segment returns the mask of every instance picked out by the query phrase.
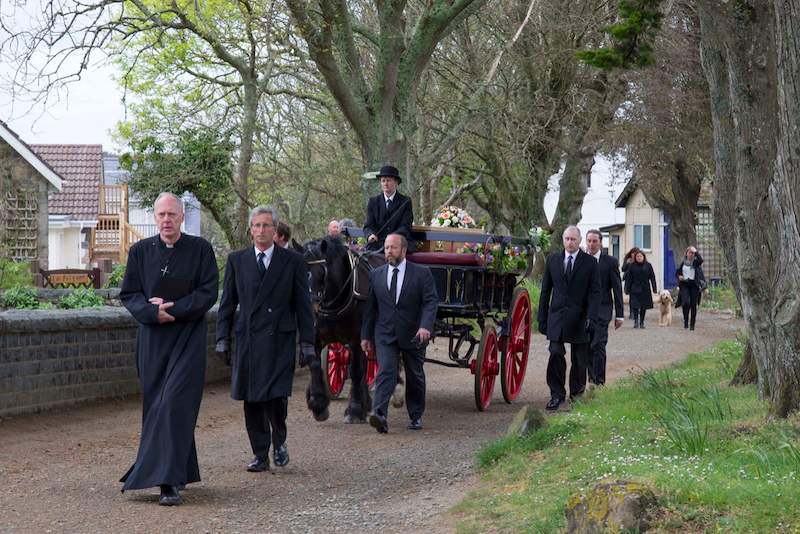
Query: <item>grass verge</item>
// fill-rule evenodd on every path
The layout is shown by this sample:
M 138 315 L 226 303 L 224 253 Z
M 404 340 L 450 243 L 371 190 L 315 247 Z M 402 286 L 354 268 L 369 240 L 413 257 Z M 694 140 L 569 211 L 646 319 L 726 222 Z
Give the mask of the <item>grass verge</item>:
M 568 412 L 548 417 L 549 426 L 523 439 L 503 438 L 485 445 L 476 458 L 484 477 L 484 489 L 472 493 L 453 509 L 458 517 L 457 533 L 515 532 L 538 533 L 564 532 L 566 528 L 563 507 L 569 495 L 593 488 L 604 479 L 621 479 L 643 483 L 656 493 L 664 511 L 649 533 L 742 532 L 800 532 L 800 418 L 766 422 L 766 405 L 758 399 L 757 386 L 731 387 L 727 385 L 740 360 L 744 345 L 741 339 L 720 344 L 706 352 L 689 355 L 685 361 L 664 371 L 639 372 L 630 378 L 590 392 Z

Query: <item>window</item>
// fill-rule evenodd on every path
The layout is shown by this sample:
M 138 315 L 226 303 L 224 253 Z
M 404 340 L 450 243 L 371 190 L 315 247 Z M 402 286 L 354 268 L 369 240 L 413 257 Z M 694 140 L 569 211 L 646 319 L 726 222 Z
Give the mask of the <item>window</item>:
M 644 250 L 651 250 L 651 225 L 646 225 L 634 224 L 634 246 Z
M 612 250 L 611 254 L 619 263 L 620 257 L 620 235 L 611 235 L 611 248 Z

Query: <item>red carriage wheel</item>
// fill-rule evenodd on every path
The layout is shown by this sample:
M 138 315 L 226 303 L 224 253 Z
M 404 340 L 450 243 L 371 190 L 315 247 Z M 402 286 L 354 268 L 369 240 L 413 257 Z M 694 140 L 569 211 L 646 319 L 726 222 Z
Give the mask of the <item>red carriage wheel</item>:
M 529 294 L 525 288 L 518 288 L 512 296 L 509 332 L 503 344 L 503 351 L 501 363 L 501 383 L 504 400 L 510 404 L 516 400 L 520 392 L 525 375 L 530 347 L 532 314 Z
M 366 377 L 367 387 L 371 390 L 374 386 L 375 382 L 378 372 L 378 365 L 374 351 L 370 351 L 366 353 L 367 362 L 366 365 Z
M 484 329 L 482 335 L 478 353 L 476 359 L 471 362 L 471 370 L 475 376 L 475 397 L 476 405 L 479 411 L 483 411 L 487 409 L 491 401 L 496 377 L 499 372 L 498 355 L 499 344 L 496 329 L 490 326 Z
M 324 360 L 327 377 L 327 387 L 331 398 L 337 398 L 342 392 L 346 378 L 349 360 L 349 349 L 345 346 L 339 343 L 333 343 L 328 345 L 327 356 Z

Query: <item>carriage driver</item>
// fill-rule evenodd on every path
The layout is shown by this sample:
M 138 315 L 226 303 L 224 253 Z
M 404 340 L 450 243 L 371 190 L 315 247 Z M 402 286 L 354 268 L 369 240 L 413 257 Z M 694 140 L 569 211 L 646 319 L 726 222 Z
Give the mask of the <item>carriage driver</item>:
M 363 231 L 367 239 L 367 248 L 373 250 L 378 250 L 382 247 L 387 235 L 394 233 L 401 235 L 408 241 L 408 253 L 414 252 L 414 245 L 410 235 L 414 218 L 411 198 L 403 195 L 397 191 L 397 187 L 402 181 L 397 168 L 390 166 L 383 166 L 377 176 L 380 180 L 383 192 L 375 197 L 371 197 L 368 201 L 366 221 Z

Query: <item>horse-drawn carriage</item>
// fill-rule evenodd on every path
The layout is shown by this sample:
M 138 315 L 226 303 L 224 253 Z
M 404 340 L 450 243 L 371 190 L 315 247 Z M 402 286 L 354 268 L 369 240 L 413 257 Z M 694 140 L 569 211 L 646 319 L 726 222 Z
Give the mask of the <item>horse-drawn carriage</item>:
M 532 308 L 529 295 L 522 282 L 530 252 L 528 240 L 454 231 L 416 228 L 412 235 L 418 250 L 428 250 L 407 254 L 407 261 L 426 265 L 433 274 L 439 299 L 437 317 L 433 337 L 449 337 L 448 361 L 425 359 L 427 363 L 467 369 L 475 376 L 474 394 L 478 411 L 487 409 L 491 401 L 497 376 L 501 378 L 503 398 L 508 403 L 514 402 L 520 393 L 526 370 L 531 337 Z M 312 382 L 307 393 L 309 407 L 318 415 L 313 404 L 321 405 L 321 386 L 330 394 L 341 393 L 348 370 L 352 380 L 349 405 L 345 413 L 345 422 L 363 421 L 369 409 L 368 380 L 374 378 L 377 368 L 374 358 L 361 352 L 359 342 L 363 303 L 368 291 L 369 270 L 385 262 L 382 253 L 365 253 L 356 248 L 320 241 L 318 247 L 306 248 L 312 294 L 319 312 L 317 319 L 317 352 L 327 345 L 328 349 L 321 360 L 320 377 L 327 382 L 321 385 L 313 379 L 315 369 L 312 365 Z M 456 250 L 467 238 L 474 243 L 467 252 L 443 252 L 436 249 Z M 361 237 L 361 230 L 346 228 L 347 237 Z M 523 257 L 520 261 L 506 261 L 508 254 Z M 478 339 L 472 333 L 476 326 L 482 331 Z

